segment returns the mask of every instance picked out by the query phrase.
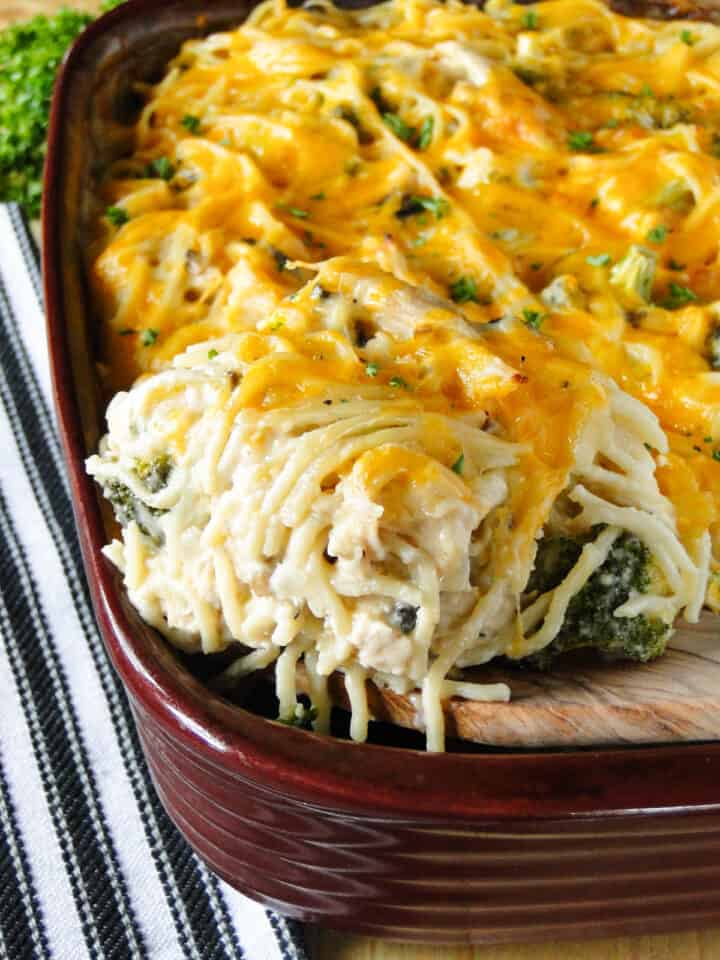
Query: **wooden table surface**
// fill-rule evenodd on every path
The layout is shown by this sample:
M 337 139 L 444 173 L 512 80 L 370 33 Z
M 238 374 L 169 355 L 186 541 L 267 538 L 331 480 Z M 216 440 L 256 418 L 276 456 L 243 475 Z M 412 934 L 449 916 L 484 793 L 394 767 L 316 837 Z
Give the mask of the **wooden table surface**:
M 307 931 L 312 960 L 560 960 L 669 960 L 720 960 L 720 930 L 695 932 L 662 936 L 628 937 L 581 942 L 559 943 L 553 942 L 542 945 L 522 945 L 471 947 L 430 946 L 397 944 L 340 934 L 314 928 Z M 0 0 L 0 25 L 24 19 L 38 13 L 47 13 L 65 6 L 88 10 L 97 9 L 101 0 Z

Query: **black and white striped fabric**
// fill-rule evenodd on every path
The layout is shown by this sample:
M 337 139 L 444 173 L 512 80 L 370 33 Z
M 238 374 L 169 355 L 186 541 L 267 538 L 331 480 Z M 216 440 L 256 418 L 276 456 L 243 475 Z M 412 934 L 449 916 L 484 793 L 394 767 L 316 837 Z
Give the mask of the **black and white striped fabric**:
M 50 401 L 38 255 L 32 237 L 17 207 L 0 207 L 0 637 L 0 957 L 62 960 L 147 958 L 171 960 L 307 960 L 301 927 L 248 900 L 216 878 L 196 857 L 166 816 L 152 787 L 122 688 L 108 661 L 93 618 L 74 531 L 72 512 Z

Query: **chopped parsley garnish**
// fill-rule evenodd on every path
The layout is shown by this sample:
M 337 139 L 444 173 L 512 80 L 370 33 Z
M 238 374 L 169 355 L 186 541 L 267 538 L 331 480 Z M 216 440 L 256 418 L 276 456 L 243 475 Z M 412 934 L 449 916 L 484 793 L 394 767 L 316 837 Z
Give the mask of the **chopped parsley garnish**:
M 285 211 L 295 218 L 301 219 L 305 219 L 309 217 L 309 212 L 301 208 L 282 203 L 276 204 L 277 209 Z
M 534 330 L 539 330 L 541 327 L 545 316 L 538 311 L 527 308 L 522 309 L 522 320 L 525 325 Z
M 597 148 L 594 142 L 594 138 L 592 133 L 587 131 L 574 131 L 569 134 L 567 140 L 568 148 L 574 151 L 591 151 Z
M 639 92 L 639 96 L 643 97 L 654 98 L 655 95 L 653 90 L 648 83 L 644 83 L 641 88 Z
M 685 265 L 677 261 L 672 258 L 670 258 L 668 262 L 668 269 L 675 271 L 681 271 L 685 269 Z
M 667 236 L 667 227 L 664 225 L 657 225 L 648 231 L 647 236 L 647 240 L 652 243 L 659 244 L 663 243 Z
M 419 150 L 424 151 L 429 147 L 433 139 L 434 127 L 434 116 L 430 115 L 424 119 L 419 132 L 417 140 L 417 146 Z
M 366 366 L 365 371 L 368 376 L 372 377 L 376 377 L 379 371 L 379 366 L 375 363 L 370 362 Z
M 669 286 L 669 294 L 662 305 L 667 309 L 676 309 L 692 302 L 697 301 L 698 297 L 690 288 L 671 282 Z
M 321 201 L 327 198 L 325 192 L 321 191 L 311 196 L 310 199 L 316 201 Z
M 402 220 L 420 213 L 427 211 L 433 213 L 437 221 L 449 213 L 450 206 L 446 198 L 421 195 L 404 195 L 400 208 L 395 213 L 395 217 Z
M 208 351 L 207 356 L 209 360 L 211 360 L 218 356 L 218 352 L 216 348 L 212 348 Z
M 590 255 L 586 257 L 586 263 L 592 266 L 601 267 L 610 265 L 612 261 L 610 256 L 607 252 L 595 255 Z
M 409 389 L 409 385 L 404 379 L 397 375 L 393 375 L 388 382 L 389 386 L 393 388 L 398 388 Z
M 195 134 L 199 132 L 201 123 L 200 118 L 194 115 L 186 114 L 182 119 L 181 123 L 183 127 L 187 129 L 190 133 Z
M 159 336 L 159 331 L 152 328 L 143 329 L 141 336 L 141 342 L 143 346 L 151 346 L 156 342 Z
M 148 164 L 146 171 L 146 175 L 151 178 L 158 178 L 168 181 L 175 175 L 175 169 L 173 165 L 167 157 L 163 156 L 155 159 Z
M 464 453 L 461 453 L 451 467 L 452 471 L 459 475 L 462 475 L 464 466 Z
M 527 10 L 522 19 L 522 26 L 527 30 L 534 30 L 538 29 L 538 16 L 536 11 L 532 10 Z
M 124 328 L 119 331 L 119 335 L 124 336 L 132 335 L 138 332 L 133 328 Z
M 120 206 L 111 206 L 106 209 L 105 216 L 114 226 L 119 227 L 123 225 L 129 221 L 130 217 L 126 209 Z
M 451 298 L 455 303 L 479 302 L 477 286 L 475 279 L 469 276 L 461 276 L 451 284 L 449 288 Z
M 409 126 L 399 115 L 389 112 L 383 112 L 382 119 L 385 124 L 397 138 L 405 142 L 410 142 L 414 136 L 416 131 L 414 127 Z
M 715 449 L 712 453 L 712 459 L 716 461 L 720 462 L 720 447 L 719 449 Z
M 683 29 L 680 34 L 680 38 L 682 42 L 688 46 L 693 46 L 695 42 L 695 38 L 691 31 L 687 29 Z

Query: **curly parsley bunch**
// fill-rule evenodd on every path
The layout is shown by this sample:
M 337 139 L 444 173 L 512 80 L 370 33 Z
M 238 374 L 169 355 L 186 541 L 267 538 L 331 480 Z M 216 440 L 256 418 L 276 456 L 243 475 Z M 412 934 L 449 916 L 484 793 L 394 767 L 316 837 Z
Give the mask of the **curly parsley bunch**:
M 45 155 L 49 108 L 56 73 L 66 51 L 75 38 L 94 17 L 86 13 L 65 9 L 53 16 L 37 16 L 26 23 L 11 26 L 0 34 L 0 201 L 19 202 L 30 216 L 38 216 L 40 209 L 42 174 Z M 111 0 L 103 5 L 102 10 L 118 5 L 123 0 Z

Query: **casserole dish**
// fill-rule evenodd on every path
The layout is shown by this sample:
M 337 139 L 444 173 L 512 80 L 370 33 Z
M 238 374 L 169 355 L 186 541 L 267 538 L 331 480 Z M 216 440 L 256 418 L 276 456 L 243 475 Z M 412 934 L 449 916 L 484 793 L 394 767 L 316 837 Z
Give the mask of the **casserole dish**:
M 210 693 L 139 618 L 120 587 L 120 579 L 100 553 L 106 535 L 97 497 L 82 462 L 97 447 L 104 408 L 93 371 L 96 346 L 83 270 L 84 189 L 96 164 L 104 164 L 119 144 L 107 136 L 110 124 L 133 116 L 132 81 L 152 79 L 185 39 L 239 23 L 251 5 L 222 1 L 166 4 L 163 0 L 132 0 L 91 26 L 72 50 L 57 85 L 51 118 L 44 215 L 44 260 L 49 339 L 57 408 L 90 588 L 108 651 L 126 687 L 155 784 L 169 814 L 200 855 L 229 883 L 275 908 L 304 920 L 399 939 L 497 941 L 679 929 L 714 921 L 720 907 L 720 807 L 717 790 L 720 743 L 558 751 L 474 752 L 440 755 L 339 741 L 270 723 Z

